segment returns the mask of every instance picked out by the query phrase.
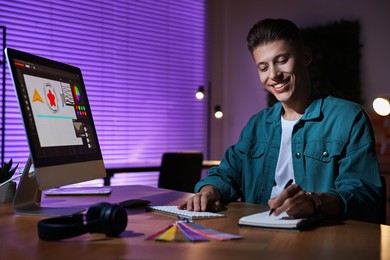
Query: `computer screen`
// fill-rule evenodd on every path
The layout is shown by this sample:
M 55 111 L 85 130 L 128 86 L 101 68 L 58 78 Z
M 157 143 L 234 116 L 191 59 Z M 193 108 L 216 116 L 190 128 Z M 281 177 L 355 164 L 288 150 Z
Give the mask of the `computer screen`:
M 77 67 L 6 47 L 5 51 L 20 109 L 22 116 L 34 167 L 33 176 L 40 190 L 55 188 L 66 185 L 105 177 L 106 173 L 88 98 L 81 71 Z

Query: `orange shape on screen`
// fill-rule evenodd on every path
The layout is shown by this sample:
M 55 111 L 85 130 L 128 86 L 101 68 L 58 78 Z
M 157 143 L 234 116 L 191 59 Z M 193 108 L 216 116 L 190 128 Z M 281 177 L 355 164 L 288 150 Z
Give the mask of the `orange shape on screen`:
M 31 101 L 36 102 L 40 102 L 44 103 L 44 102 L 42 98 L 39 94 L 37 90 L 35 88 L 33 96 L 33 100 Z

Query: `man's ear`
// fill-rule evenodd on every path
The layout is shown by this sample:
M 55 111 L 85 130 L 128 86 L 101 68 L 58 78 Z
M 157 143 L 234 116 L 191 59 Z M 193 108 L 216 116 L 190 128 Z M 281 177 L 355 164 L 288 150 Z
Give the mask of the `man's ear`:
M 304 59 L 305 63 L 307 66 L 311 64 L 312 60 L 312 49 L 309 47 L 305 47 L 304 52 L 303 50 Z

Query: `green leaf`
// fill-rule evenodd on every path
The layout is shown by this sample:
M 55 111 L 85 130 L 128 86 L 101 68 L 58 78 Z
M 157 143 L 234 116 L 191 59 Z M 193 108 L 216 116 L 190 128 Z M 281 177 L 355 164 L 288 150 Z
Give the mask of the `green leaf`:
M 4 162 L 2 168 L 0 168 L 0 183 L 2 183 L 8 180 L 13 176 L 16 171 L 18 167 L 18 164 L 12 169 L 13 160 L 11 158 L 10 161 L 8 163 Z

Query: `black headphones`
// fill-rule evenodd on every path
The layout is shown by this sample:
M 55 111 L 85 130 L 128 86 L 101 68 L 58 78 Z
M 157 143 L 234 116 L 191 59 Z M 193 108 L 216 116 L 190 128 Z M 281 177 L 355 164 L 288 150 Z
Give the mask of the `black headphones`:
M 113 237 L 117 236 L 125 230 L 127 225 L 127 214 L 124 208 L 116 204 L 112 204 L 105 202 L 91 205 L 86 214 L 86 223 L 84 223 L 84 214 L 78 214 L 70 216 L 55 217 L 42 220 L 38 222 L 38 235 L 41 240 L 46 240 L 51 241 L 69 238 L 87 233 L 103 233 L 107 236 Z

